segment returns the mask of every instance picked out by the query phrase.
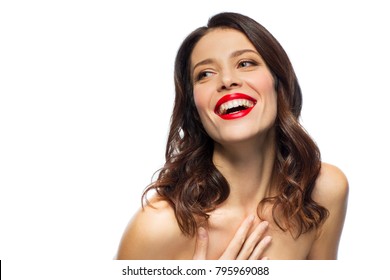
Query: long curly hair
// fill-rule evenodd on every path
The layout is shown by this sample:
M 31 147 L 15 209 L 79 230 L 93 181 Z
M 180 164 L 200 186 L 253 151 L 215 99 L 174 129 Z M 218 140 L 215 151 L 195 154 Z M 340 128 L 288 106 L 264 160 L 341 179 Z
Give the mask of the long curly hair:
M 328 217 L 328 210 L 312 200 L 312 191 L 321 167 L 320 152 L 317 146 L 299 122 L 302 105 L 302 96 L 300 87 L 292 65 L 285 51 L 273 35 L 257 22 L 246 16 L 236 13 L 220 13 L 210 18 L 207 26 L 198 28 L 188 35 L 178 50 L 175 62 L 174 79 L 176 93 L 165 155 L 166 163 L 160 171 L 156 181 L 147 187 L 142 197 L 144 202 L 148 202 L 147 193 L 153 189 L 163 199 L 169 202 L 173 209 L 180 229 L 186 236 L 194 236 L 199 223 L 208 219 L 209 213 L 228 198 L 230 190 L 228 182 L 215 166 L 212 160 L 214 145 L 213 141 L 205 131 L 194 103 L 192 79 L 190 73 L 192 51 L 199 40 L 211 30 L 218 28 L 232 28 L 245 34 L 263 58 L 274 77 L 277 96 L 277 116 L 275 122 L 276 155 L 273 170 L 273 192 L 275 196 L 264 198 L 259 204 L 260 208 L 266 205 L 272 205 L 272 216 L 278 227 L 284 231 L 289 230 L 296 237 L 317 227 Z

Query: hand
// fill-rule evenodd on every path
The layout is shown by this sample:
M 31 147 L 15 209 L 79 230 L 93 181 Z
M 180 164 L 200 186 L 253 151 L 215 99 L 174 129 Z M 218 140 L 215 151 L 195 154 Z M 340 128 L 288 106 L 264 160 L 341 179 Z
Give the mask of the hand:
M 263 235 L 268 226 L 268 222 L 264 221 L 257 225 L 253 232 L 247 236 L 254 220 L 254 216 L 252 215 L 243 221 L 233 238 L 219 259 L 232 260 L 230 259 L 245 260 L 247 259 L 252 260 L 258 260 L 271 241 L 271 236 L 266 236 L 262 238 Z M 196 260 L 205 260 L 208 246 L 208 234 L 205 228 L 200 227 L 197 233 L 197 237 L 193 259 Z M 261 259 L 267 259 L 266 257 Z

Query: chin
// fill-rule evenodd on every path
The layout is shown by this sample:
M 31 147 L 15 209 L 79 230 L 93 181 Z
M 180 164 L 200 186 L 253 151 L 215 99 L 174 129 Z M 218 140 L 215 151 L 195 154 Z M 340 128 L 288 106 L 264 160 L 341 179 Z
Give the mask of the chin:
M 254 128 L 253 125 L 251 128 L 243 126 L 227 127 L 218 131 L 218 132 L 213 135 L 209 134 L 214 141 L 222 145 L 246 144 L 255 143 L 259 144 L 267 138 L 272 137 L 273 126 L 271 125 L 267 126 Z
M 244 143 L 253 140 L 257 139 L 261 133 L 255 133 L 250 131 L 236 130 L 232 133 L 222 133 L 218 135 L 219 136 L 214 138 L 214 141 L 217 142 L 222 145 L 227 144 L 235 144 Z

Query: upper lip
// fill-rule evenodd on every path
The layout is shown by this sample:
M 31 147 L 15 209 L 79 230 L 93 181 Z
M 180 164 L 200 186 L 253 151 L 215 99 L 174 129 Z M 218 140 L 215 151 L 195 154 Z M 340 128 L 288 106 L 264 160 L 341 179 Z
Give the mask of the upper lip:
M 221 114 L 220 108 L 222 104 L 226 103 L 226 102 L 238 99 L 243 99 L 248 100 L 256 104 L 257 100 L 245 94 L 241 93 L 234 93 L 226 95 L 225 95 L 219 99 L 215 107 L 214 112 L 219 115 Z

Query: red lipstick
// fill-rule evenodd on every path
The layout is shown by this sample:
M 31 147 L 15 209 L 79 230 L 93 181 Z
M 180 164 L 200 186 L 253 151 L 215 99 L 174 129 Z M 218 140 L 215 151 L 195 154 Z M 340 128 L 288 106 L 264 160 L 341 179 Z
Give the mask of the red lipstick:
M 257 101 L 253 98 L 245 94 L 241 93 L 232 93 L 234 94 L 229 94 L 222 97 L 217 103 L 214 110 L 215 114 L 216 114 L 223 119 L 230 120 L 240 118 L 245 116 L 250 113 L 250 112 L 255 106 Z

